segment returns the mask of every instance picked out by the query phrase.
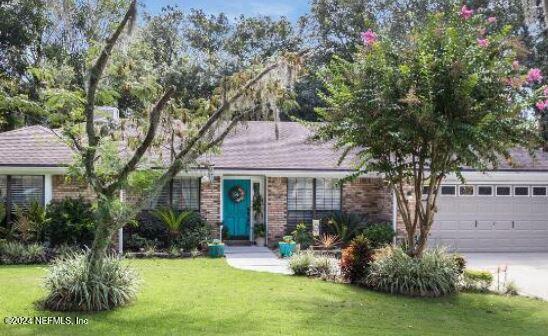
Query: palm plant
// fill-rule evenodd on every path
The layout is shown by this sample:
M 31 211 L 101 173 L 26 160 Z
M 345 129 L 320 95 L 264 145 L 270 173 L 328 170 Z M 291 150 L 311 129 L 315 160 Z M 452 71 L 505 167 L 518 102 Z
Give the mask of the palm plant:
M 321 248 L 325 250 L 329 250 L 334 248 L 341 243 L 341 242 L 340 238 L 336 235 L 326 234 L 322 234 L 324 235 L 320 235 L 320 237 L 316 239 L 316 244 Z
M 360 216 L 356 214 L 352 213 L 339 212 L 334 214 L 327 220 L 327 231 L 332 234 L 338 236 L 343 243 L 346 244 L 348 243 L 356 236 L 366 227 L 366 223 L 364 219 Z
M 162 221 L 168 231 L 171 245 L 173 245 L 173 242 L 177 239 L 181 232 L 183 222 L 192 215 L 192 211 L 184 211 L 178 214 L 174 210 L 170 208 L 164 208 L 153 211 L 153 215 L 157 218 Z

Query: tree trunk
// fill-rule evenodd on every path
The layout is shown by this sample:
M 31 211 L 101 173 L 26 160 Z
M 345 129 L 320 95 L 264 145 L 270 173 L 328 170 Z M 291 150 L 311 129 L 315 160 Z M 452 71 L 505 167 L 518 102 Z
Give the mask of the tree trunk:
M 100 266 L 107 254 L 107 250 L 112 240 L 112 237 L 117 228 L 117 226 L 110 210 L 111 208 L 110 204 L 113 198 L 104 196 L 98 198 L 97 204 L 96 215 L 97 227 L 95 231 L 95 234 L 89 256 L 89 266 L 92 273 Z

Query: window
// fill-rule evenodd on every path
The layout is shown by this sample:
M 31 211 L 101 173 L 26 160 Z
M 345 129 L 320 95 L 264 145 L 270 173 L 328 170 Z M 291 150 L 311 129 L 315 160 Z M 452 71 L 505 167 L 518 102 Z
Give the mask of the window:
M 337 181 L 333 179 L 319 178 L 316 181 L 316 210 L 339 210 L 341 201 L 341 188 L 337 185 Z
M 7 176 L 5 175 L 0 175 L 0 204 L 4 204 L 7 200 Z
M 441 194 L 444 195 L 455 195 L 456 193 L 456 187 L 454 186 L 447 186 L 443 185 L 445 186 L 441 186 Z
M 37 202 L 41 205 L 44 205 L 44 176 L 18 175 L 0 175 L 0 203 L 6 207 L 6 215 L 10 221 L 10 214 L 14 212 L 17 207 L 24 209 L 27 209 L 33 202 Z
M 172 199 L 174 209 L 187 210 L 199 210 L 199 198 L 200 186 L 198 178 L 177 178 L 173 180 Z
M 492 196 L 493 194 L 493 187 L 491 186 L 478 186 L 478 195 L 483 196 Z
M 532 186 L 532 195 L 535 196 L 547 196 L 547 187 L 534 186 L 533 188 Z
M 528 196 L 529 194 L 529 188 L 524 186 L 518 186 L 514 187 L 514 195 L 517 196 Z
M 459 195 L 464 196 L 470 196 L 474 195 L 474 186 L 469 185 L 459 186 Z
M 313 210 L 313 192 L 314 178 L 288 178 L 288 210 Z
M 158 197 L 151 202 L 149 209 L 155 209 L 163 207 L 172 207 L 178 210 L 199 210 L 199 204 L 200 182 L 199 178 L 174 178 L 171 182 L 165 185 Z
M 511 194 L 511 188 L 508 186 L 497 186 L 496 189 L 496 195 L 499 196 L 510 196 Z

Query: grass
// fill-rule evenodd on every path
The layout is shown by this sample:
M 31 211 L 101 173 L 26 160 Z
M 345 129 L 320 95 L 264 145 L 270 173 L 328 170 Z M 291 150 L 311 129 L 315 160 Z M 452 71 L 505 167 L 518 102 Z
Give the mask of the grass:
M 88 325 L 6 325 L 0 321 L 0 335 L 216 335 L 453 335 L 544 335 L 548 327 L 548 303 L 532 299 L 481 294 L 466 294 L 440 299 L 416 299 L 386 295 L 346 285 L 330 283 L 315 279 L 243 271 L 230 268 L 223 260 L 200 259 L 175 260 L 155 259 L 127 261 L 142 274 L 143 284 L 137 301 L 132 305 L 112 311 L 90 314 L 63 314 L 38 310 L 33 303 L 43 296 L 43 290 L 40 286 L 41 278 L 46 272 L 45 266 L 0 266 L 0 316 L 65 316 L 89 319 Z

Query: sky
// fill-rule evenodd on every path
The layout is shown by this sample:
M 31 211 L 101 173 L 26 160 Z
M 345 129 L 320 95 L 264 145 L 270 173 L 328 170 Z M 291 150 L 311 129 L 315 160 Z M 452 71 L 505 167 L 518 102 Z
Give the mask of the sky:
M 202 9 L 208 13 L 217 14 L 223 11 L 230 18 L 234 18 L 242 14 L 246 16 L 267 15 L 275 17 L 279 17 L 284 16 L 294 21 L 307 12 L 309 7 L 309 0 L 273 0 L 269 1 L 259 0 L 140 0 L 140 3 L 144 4 L 147 11 L 154 13 L 158 13 L 165 5 L 176 5 L 182 9 L 197 8 Z

